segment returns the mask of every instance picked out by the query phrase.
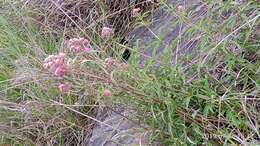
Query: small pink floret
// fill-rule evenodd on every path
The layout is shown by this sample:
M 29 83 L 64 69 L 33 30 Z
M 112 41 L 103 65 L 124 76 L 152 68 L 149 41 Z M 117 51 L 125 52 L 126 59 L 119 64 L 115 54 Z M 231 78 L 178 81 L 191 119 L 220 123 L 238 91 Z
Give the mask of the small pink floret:
M 184 11 L 184 9 L 185 9 L 183 5 L 178 5 L 177 7 L 177 11 L 180 12 Z
M 107 27 L 103 27 L 101 34 L 102 39 L 103 38 L 106 38 L 110 36 L 114 33 L 114 30 L 111 28 Z
M 69 91 L 70 90 L 70 86 L 68 84 L 64 84 L 63 83 L 59 84 L 58 88 L 61 93 L 64 93 Z
M 132 11 L 132 17 L 137 17 L 140 13 L 141 9 L 139 8 L 134 8 Z
M 59 76 L 59 77 L 63 76 L 66 72 L 66 67 L 63 65 L 59 66 L 58 66 L 55 71 L 54 74 L 55 76 Z
M 110 95 L 110 90 L 106 89 L 105 88 L 103 95 L 105 97 L 109 97 Z

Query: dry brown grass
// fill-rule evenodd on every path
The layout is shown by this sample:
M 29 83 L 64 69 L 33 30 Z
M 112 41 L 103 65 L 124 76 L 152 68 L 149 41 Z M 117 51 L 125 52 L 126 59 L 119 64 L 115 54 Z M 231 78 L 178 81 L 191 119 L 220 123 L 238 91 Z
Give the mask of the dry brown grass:
M 109 26 L 115 29 L 116 36 L 120 38 L 124 38 L 132 27 L 134 19 L 132 16 L 132 9 L 136 7 L 141 7 L 144 11 L 147 7 L 151 6 L 152 2 L 148 2 L 145 0 L 134 0 L 130 2 L 129 0 L 74 0 L 28 0 L 24 1 L 23 5 L 30 8 L 32 11 L 32 18 L 37 22 L 39 29 L 44 32 L 65 32 L 67 37 L 76 36 L 80 33 L 90 36 L 97 35 L 99 34 L 100 30 L 103 26 Z

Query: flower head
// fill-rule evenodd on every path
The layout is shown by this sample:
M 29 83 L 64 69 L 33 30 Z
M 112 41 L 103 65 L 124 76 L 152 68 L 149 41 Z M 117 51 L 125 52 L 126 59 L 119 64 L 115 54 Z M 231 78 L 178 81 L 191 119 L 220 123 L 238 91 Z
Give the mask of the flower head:
M 132 11 L 132 17 L 137 17 L 140 13 L 141 9 L 139 8 L 134 8 Z
M 184 9 L 185 9 L 183 5 L 178 5 L 177 7 L 177 11 L 180 12 L 184 11 Z
M 90 45 L 89 40 L 88 40 L 84 38 L 72 38 L 74 39 L 70 39 L 68 43 L 68 47 L 71 52 L 76 53 L 81 53 L 85 52 L 88 53 L 92 51 L 92 49 Z
M 110 90 L 106 89 L 105 89 L 103 93 L 104 98 L 105 97 L 109 97 L 110 95 Z
M 111 28 L 107 27 L 103 27 L 101 34 L 102 39 L 103 38 L 106 38 L 110 36 L 114 33 L 114 30 Z
M 52 73 L 56 76 L 60 76 L 61 77 L 65 75 L 66 71 L 66 65 L 64 61 L 65 61 L 65 54 L 63 53 L 61 53 L 57 55 L 51 55 L 49 56 L 44 60 L 43 67 L 47 70 Z

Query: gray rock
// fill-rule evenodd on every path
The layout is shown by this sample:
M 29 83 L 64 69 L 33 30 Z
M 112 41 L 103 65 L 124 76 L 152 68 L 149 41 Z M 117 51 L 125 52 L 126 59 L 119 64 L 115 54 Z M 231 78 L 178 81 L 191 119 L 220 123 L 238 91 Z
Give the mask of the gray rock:
M 135 116 L 134 111 L 124 109 L 120 106 L 117 111 L 114 111 L 107 116 L 103 122 L 107 125 L 97 123 L 97 125 L 94 129 L 90 141 L 89 146 L 109 146 L 136 145 L 141 145 L 139 144 L 145 145 L 147 144 L 147 140 L 145 136 L 145 130 L 140 127 L 137 123 L 127 119 L 126 117 L 133 119 Z
M 149 26 L 141 26 L 133 30 L 130 34 L 128 38 L 129 42 L 132 42 L 131 45 L 135 45 L 137 43 L 139 47 L 144 50 L 141 50 L 140 60 L 140 64 L 143 65 L 145 61 L 148 58 L 152 56 L 152 52 L 156 49 L 156 57 L 159 62 L 160 55 L 165 51 L 167 47 L 171 47 L 171 44 L 176 38 L 181 37 L 181 39 L 178 45 L 178 49 L 174 48 L 171 48 L 173 53 L 172 56 L 172 63 L 175 64 L 176 62 L 176 56 L 183 56 L 189 54 L 196 53 L 195 47 L 197 42 L 201 34 L 198 30 L 193 36 L 188 36 L 185 32 L 194 24 L 200 20 L 204 17 L 207 11 L 206 7 L 202 4 L 201 0 L 186 0 L 181 2 L 183 3 L 178 3 L 174 0 L 168 0 L 167 4 L 174 7 L 178 5 L 183 5 L 186 10 L 190 8 L 190 14 L 191 20 L 187 23 L 181 23 L 181 24 L 177 22 L 177 16 L 176 12 L 168 11 L 164 9 L 160 9 L 156 11 L 152 14 L 150 19 L 151 23 Z M 158 46 L 155 49 L 154 46 Z

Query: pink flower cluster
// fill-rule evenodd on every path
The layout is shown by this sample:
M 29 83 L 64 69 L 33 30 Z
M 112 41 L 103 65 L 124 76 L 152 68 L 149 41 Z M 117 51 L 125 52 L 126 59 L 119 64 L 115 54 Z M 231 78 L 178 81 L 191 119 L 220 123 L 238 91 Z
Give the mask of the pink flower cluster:
M 63 53 L 61 53 L 57 55 L 51 55 L 47 57 L 44 61 L 43 67 L 52 73 L 56 76 L 57 76 L 61 77 L 65 75 L 66 71 L 66 65 L 64 61 L 65 61 L 65 54 Z
M 72 38 L 74 39 L 70 39 L 68 43 L 68 48 L 69 48 L 71 52 L 78 53 L 84 53 L 82 52 L 88 53 L 92 51 L 92 49 L 90 45 L 89 40 L 88 40 L 84 38 Z
M 132 11 L 132 17 L 137 17 L 140 13 L 141 9 L 139 8 L 134 8 Z
M 103 27 L 101 34 L 102 39 L 103 38 L 106 38 L 114 34 L 114 30 L 111 28 L 107 27 Z
M 178 13 L 179 12 L 183 12 L 185 9 L 186 8 L 182 5 L 178 5 L 177 8 Z
M 54 55 L 50 55 L 46 58 L 45 59 L 43 63 L 43 68 L 47 70 L 55 76 L 58 77 L 62 77 L 58 79 L 62 79 L 69 69 L 65 61 L 66 57 L 66 54 L 62 53 L 61 53 Z M 68 48 L 70 52 L 77 53 L 88 53 L 92 51 L 92 48 L 88 39 L 82 38 L 73 38 L 68 41 L 67 46 L 67 50 Z M 114 69 L 115 67 L 118 68 L 123 68 L 127 67 L 125 63 L 121 63 L 115 59 L 111 58 L 107 58 L 105 61 L 105 66 L 108 68 Z M 60 82 L 57 86 L 57 90 L 58 89 L 60 93 L 64 93 L 69 92 L 71 87 L 69 84 Z M 102 30 L 101 36 L 104 38 L 111 36 L 114 32 L 113 28 L 104 27 Z M 105 89 L 103 94 L 104 98 L 110 96 L 110 90 L 106 89 Z M 81 56 L 82 58 L 79 57 L 78 59 L 84 59 L 84 57 L 85 56 Z

